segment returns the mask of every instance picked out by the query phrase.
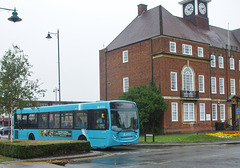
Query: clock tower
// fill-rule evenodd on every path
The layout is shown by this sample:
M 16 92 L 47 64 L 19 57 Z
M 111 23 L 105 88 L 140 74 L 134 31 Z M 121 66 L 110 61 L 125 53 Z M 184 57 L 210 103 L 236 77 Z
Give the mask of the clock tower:
M 184 0 L 178 3 L 183 6 L 183 18 L 192 22 L 193 24 L 202 29 L 209 29 L 208 11 L 207 4 L 212 1 L 210 0 Z

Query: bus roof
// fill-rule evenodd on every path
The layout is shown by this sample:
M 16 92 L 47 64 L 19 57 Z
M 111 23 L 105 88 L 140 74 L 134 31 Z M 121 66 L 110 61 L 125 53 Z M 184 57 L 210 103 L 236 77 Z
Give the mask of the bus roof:
M 83 103 L 71 104 L 61 105 L 49 106 L 35 107 L 29 108 L 25 108 L 21 110 L 19 109 L 18 108 L 17 113 L 34 113 L 49 112 L 66 111 L 86 110 L 91 109 L 108 109 L 111 102 L 129 102 L 131 101 L 117 100 L 114 100 L 110 101 L 100 101 L 88 103 Z

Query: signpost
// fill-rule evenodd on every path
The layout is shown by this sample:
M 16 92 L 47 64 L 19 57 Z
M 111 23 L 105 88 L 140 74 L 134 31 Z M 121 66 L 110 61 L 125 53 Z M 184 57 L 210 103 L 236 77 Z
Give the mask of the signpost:
M 239 107 L 236 111 L 236 114 L 240 114 L 240 109 Z
M 239 116 L 238 120 L 239 126 L 239 131 L 240 133 L 240 109 L 239 107 L 236 111 L 236 115 L 237 113 Z

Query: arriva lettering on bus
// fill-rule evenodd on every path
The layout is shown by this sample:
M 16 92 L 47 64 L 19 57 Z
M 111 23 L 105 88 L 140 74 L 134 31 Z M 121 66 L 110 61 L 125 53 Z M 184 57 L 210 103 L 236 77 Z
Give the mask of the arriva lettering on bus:
M 123 133 L 123 136 L 131 136 L 131 133 Z
M 97 106 L 97 109 L 107 108 L 105 106 Z

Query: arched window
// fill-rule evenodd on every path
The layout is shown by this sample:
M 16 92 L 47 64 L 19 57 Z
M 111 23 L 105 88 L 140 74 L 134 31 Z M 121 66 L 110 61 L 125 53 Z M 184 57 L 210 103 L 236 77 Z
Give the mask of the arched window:
M 193 76 L 193 72 L 191 68 L 190 67 L 186 67 L 183 71 L 183 90 L 186 91 L 193 91 L 194 89 Z

